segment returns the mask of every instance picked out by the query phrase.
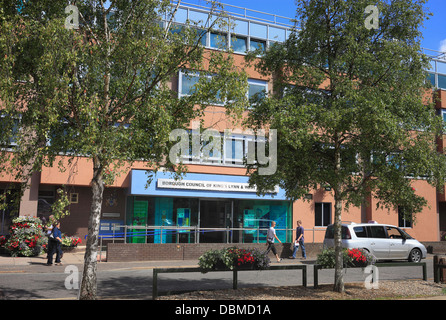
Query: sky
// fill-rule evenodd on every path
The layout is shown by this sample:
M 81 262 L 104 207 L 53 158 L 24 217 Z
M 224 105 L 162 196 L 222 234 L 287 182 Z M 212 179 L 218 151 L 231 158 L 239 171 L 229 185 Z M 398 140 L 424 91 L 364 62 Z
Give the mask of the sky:
M 426 7 L 433 15 L 431 18 L 424 23 L 422 45 L 424 48 L 438 51 L 446 52 L 446 0 L 428 0 Z M 295 0 L 221 0 L 220 3 L 237 6 L 287 17 L 294 18 L 296 6 L 295 5 Z M 194 4 L 205 5 L 205 0 L 183 0 L 184 3 L 190 3 Z M 373 4 L 374 0 L 371 0 L 371 4 Z

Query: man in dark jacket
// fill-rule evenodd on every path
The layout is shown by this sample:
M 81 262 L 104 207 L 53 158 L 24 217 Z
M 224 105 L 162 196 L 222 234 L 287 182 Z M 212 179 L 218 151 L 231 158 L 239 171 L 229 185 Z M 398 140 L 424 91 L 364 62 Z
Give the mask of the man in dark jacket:
M 48 242 L 48 256 L 47 265 L 50 266 L 53 264 L 53 257 L 54 253 L 56 253 L 56 257 L 55 264 L 58 265 L 62 265 L 61 260 L 60 261 L 62 254 L 61 246 L 61 242 L 62 234 L 60 230 L 60 222 L 57 221 L 53 224 L 52 237 L 49 237 Z
M 296 239 L 294 245 L 293 255 L 289 258 L 291 259 L 295 259 L 296 258 L 296 254 L 300 246 L 302 250 L 302 259 L 306 259 L 306 254 L 304 242 L 304 227 L 303 229 L 301 220 L 298 220 L 297 222 L 296 235 Z

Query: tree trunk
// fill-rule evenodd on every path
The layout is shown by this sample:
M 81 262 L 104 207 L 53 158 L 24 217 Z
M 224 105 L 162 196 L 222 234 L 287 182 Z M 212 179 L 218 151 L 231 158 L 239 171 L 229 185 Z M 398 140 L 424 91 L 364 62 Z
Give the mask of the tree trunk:
M 96 277 L 97 265 L 98 241 L 100 218 L 104 187 L 102 172 L 103 167 L 97 159 L 95 159 L 94 164 L 92 184 L 92 193 L 93 191 L 90 217 L 88 229 L 88 234 L 84 259 L 84 266 L 82 280 L 79 295 L 79 300 L 96 300 L 97 284 L 97 275 Z
M 334 286 L 333 290 L 336 292 L 344 292 L 343 265 L 342 238 L 341 220 L 342 210 L 342 203 L 341 190 L 338 179 L 335 180 L 334 187 L 335 213 L 334 234 L 335 258 L 335 275 Z M 339 135 L 337 132 L 335 135 L 335 173 L 337 179 L 339 175 L 341 169 L 341 144 L 339 139 Z
M 343 266 L 342 238 L 341 220 L 342 206 L 342 201 L 335 198 L 335 213 L 334 234 L 335 256 L 335 275 L 334 286 L 333 290 L 336 292 L 344 292 Z

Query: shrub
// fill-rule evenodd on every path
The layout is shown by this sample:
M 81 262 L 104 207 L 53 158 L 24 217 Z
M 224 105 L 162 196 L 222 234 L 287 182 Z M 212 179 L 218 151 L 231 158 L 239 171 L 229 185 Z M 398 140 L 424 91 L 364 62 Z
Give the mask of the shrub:
M 376 260 L 375 257 L 363 249 L 350 249 L 342 248 L 343 260 L 343 267 L 364 267 L 370 264 L 374 264 Z M 320 265 L 324 268 L 335 268 L 335 252 L 334 248 L 327 248 L 322 251 L 317 257 L 316 263 Z
M 27 216 L 22 216 L 14 219 L 9 231 L 10 233 L 9 238 L 3 245 L 12 256 L 37 256 L 43 253 L 47 243 L 47 239 L 42 228 L 42 223 L 39 218 Z
M 349 266 L 358 267 L 365 267 L 370 264 L 374 264 L 376 261 L 375 257 L 372 255 L 367 251 L 363 249 L 348 249 L 347 251 L 348 257 L 349 257 L 351 261 L 349 261 Z
M 230 270 L 247 266 L 257 270 L 261 270 L 269 268 L 270 261 L 267 255 L 256 249 L 241 249 L 234 247 L 218 250 L 209 250 L 199 257 L 199 266 L 202 270 L 203 273 L 214 270 L 223 269 Z
M 78 237 L 74 236 L 70 237 L 63 234 L 62 237 L 62 246 L 69 247 L 76 247 L 80 242 L 81 244 L 81 239 Z

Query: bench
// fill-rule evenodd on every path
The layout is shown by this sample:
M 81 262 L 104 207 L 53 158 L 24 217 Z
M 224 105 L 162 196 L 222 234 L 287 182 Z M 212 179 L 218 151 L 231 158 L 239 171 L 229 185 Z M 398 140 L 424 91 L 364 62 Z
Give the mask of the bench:
M 381 267 L 404 267 L 408 266 L 413 267 L 422 267 L 422 277 L 424 281 L 427 281 L 427 269 L 426 262 L 421 262 L 417 263 L 411 262 L 392 262 L 390 263 L 376 263 L 374 266 L 378 268 Z M 314 264 L 314 275 L 313 273 L 314 280 L 314 287 L 317 288 L 318 286 L 318 270 L 323 269 L 321 265 Z M 373 272 L 373 267 L 372 269 L 372 274 Z M 359 268 L 357 267 L 352 267 L 355 268 Z
M 307 265 L 282 265 L 278 266 L 271 266 L 267 269 L 261 270 L 227 270 L 223 270 L 207 271 L 210 272 L 225 272 L 229 271 L 233 273 L 233 288 L 234 290 L 238 289 L 238 272 L 243 271 L 259 271 L 282 270 L 289 270 L 298 269 L 302 270 L 302 282 L 304 287 L 308 286 L 307 285 Z M 174 267 L 170 268 L 153 268 L 153 277 L 152 296 L 154 300 L 158 297 L 158 275 L 162 273 L 185 273 L 196 272 L 202 273 L 202 269 L 197 267 L 191 267 L 177 268 Z

